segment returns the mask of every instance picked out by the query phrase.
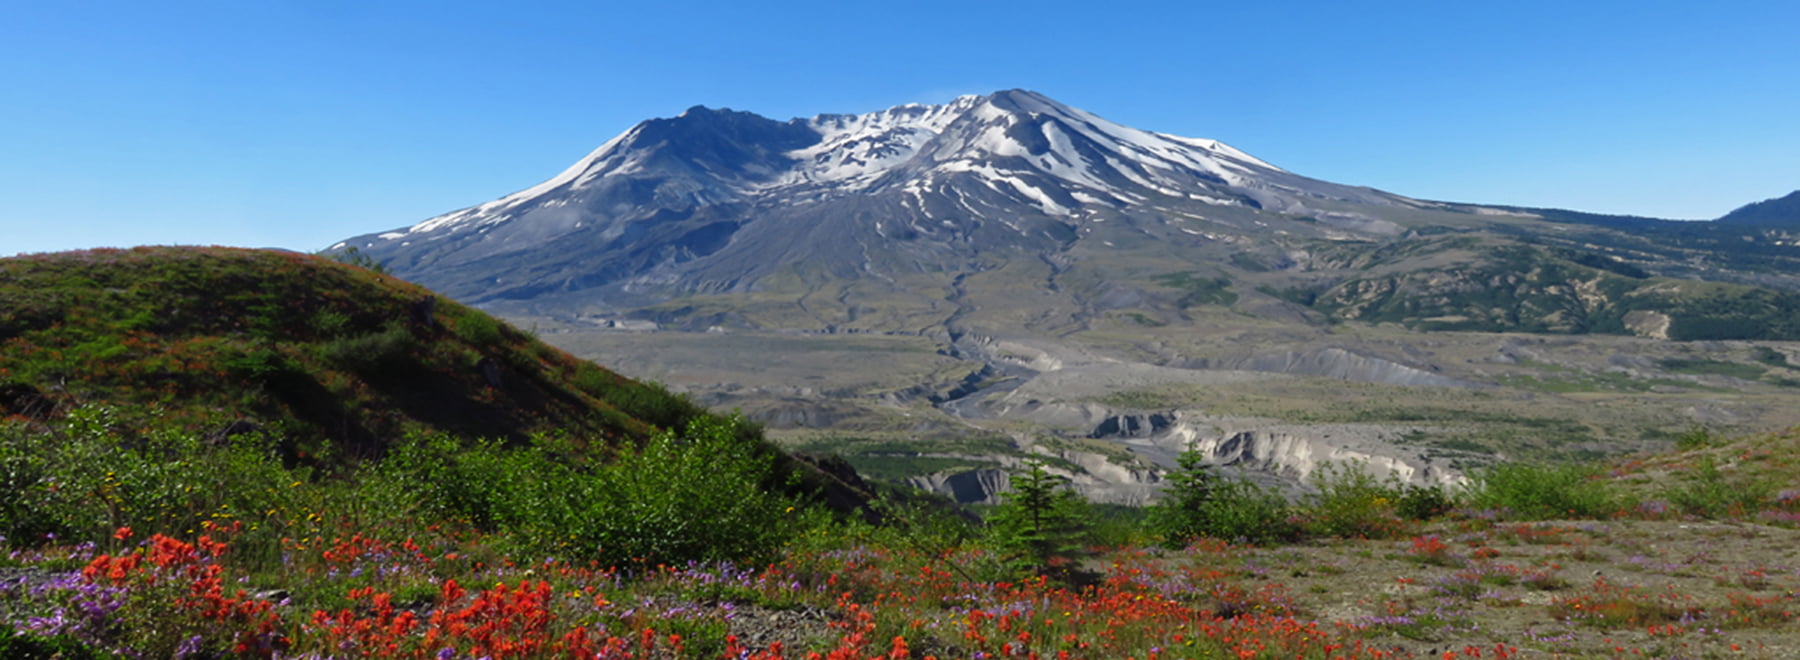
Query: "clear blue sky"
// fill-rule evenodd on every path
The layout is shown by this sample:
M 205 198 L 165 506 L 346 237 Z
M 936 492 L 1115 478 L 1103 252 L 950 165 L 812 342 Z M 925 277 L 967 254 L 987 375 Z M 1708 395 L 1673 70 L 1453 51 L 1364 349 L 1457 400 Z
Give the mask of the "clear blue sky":
M 350 235 L 395 228 L 531 186 L 642 119 L 675 115 L 691 105 L 724 106 L 777 118 L 859 112 L 1021 86 L 1138 128 L 1221 140 L 1299 174 L 1425 198 L 1703 219 L 1800 188 L 1800 2 L 1531 1 L 1503 2 L 855 2 L 432 2 L 301 0 L 0 2 L 0 254 L 136 244 L 215 244 L 317 250 Z

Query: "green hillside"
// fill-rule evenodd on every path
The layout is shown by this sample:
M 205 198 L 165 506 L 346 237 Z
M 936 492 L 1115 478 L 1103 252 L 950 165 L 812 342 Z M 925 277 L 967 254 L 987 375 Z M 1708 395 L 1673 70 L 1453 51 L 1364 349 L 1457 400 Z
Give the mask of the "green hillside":
M 679 428 L 704 411 L 658 386 L 638 383 L 552 348 L 479 311 L 440 298 L 419 286 L 319 257 L 293 253 L 222 248 L 153 247 L 36 255 L 0 260 L 0 400 L 8 413 L 41 419 L 82 403 L 116 405 L 122 430 L 153 425 L 213 434 L 276 427 L 300 452 L 331 447 L 348 455 L 379 454 L 385 440 L 420 431 L 519 440 L 553 428 L 583 438 L 642 439 L 658 428 Z
M 715 415 L 659 386 L 633 381 L 555 349 L 494 318 L 382 274 L 316 256 L 244 249 L 154 247 L 36 255 L 0 260 L 0 513 L 0 537 L 28 545 L 63 539 L 101 541 L 123 526 L 143 533 L 189 534 L 208 523 L 245 524 L 257 553 L 328 539 L 345 527 L 383 528 L 450 536 L 485 535 L 504 547 L 525 547 L 612 563 L 755 557 L 769 553 L 813 502 L 851 511 L 866 503 L 865 487 L 848 467 L 783 453 L 764 441 L 759 426 Z
M 1283 292 L 1288 297 L 1340 320 L 1399 323 L 1413 329 L 1433 331 L 1521 332 L 1557 334 L 1636 334 L 1678 340 L 1800 340 L 1800 293 L 1777 288 L 1653 276 L 1634 264 L 1596 252 L 1525 245 L 1476 247 L 1465 261 L 1421 267 L 1404 265 L 1391 272 L 1348 279 L 1323 291 Z

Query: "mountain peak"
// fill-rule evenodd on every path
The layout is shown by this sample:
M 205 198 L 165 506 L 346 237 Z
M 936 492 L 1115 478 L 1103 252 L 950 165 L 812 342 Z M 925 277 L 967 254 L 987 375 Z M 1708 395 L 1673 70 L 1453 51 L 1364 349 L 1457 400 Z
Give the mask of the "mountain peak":
M 1068 107 L 1036 91 L 1015 88 L 996 92 L 984 98 L 990 103 L 1007 110 L 1029 112 L 1043 112 L 1048 110 L 1063 109 Z
M 961 96 L 939 105 L 908 104 L 862 114 L 826 114 L 781 122 L 748 112 L 694 105 L 675 118 L 650 119 L 633 126 L 555 177 L 524 191 L 393 231 L 353 238 L 334 247 L 353 246 L 392 265 L 402 275 L 487 268 L 548 249 L 569 252 L 568 274 L 487 278 L 481 296 L 522 297 L 628 281 L 681 281 L 689 265 L 716 262 L 715 253 L 760 250 L 756 258 L 767 261 L 773 251 L 811 259 L 787 232 L 816 232 L 835 244 L 827 252 L 897 240 L 1052 245 L 1070 241 L 1074 225 L 1124 213 L 1173 212 L 1197 219 L 1229 209 L 1311 215 L 1319 203 L 1411 205 L 1405 198 L 1296 176 L 1217 141 L 1157 133 L 1124 126 L 1026 89 L 1008 89 L 981 96 Z M 736 273 L 705 286 L 745 287 L 775 265 L 750 265 L 757 274 Z M 593 258 L 611 265 L 575 265 Z

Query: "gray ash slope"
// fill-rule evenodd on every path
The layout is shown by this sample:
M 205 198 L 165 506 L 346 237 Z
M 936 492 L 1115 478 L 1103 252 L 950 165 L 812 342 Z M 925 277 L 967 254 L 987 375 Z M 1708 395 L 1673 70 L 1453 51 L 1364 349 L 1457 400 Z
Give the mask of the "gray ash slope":
M 1380 218 L 1336 210 L 1347 207 L 1423 207 L 1420 202 L 1370 189 L 1339 185 L 1294 175 L 1216 141 L 1178 137 L 1127 128 L 1028 91 L 1012 90 L 935 106 L 909 105 L 863 115 L 827 115 L 781 122 L 742 112 L 695 107 L 677 117 L 643 122 L 599 148 L 556 177 L 525 191 L 401 229 L 351 238 L 333 248 L 352 246 L 387 264 L 395 273 L 475 304 L 578 292 L 630 306 L 675 291 L 747 291 L 783 263 L 807 259 L 848 278 L 873 269 L 961 269 L 972 250 L 1058 251 L 1081 239 L 1087 224 L 1113 216 L 1153 218 L 1173 213 L 1248 212 L 1282 219 L 1332 213 L 1380 230 Z M 872 250 L 893 252 L 884 258 L 865 254 Z
M 400 229 L 350 238 L 332 249 L 356 248 L 401 276 L 477 306 L 518 313 L 566 314 L 600 309 L 695 329 L 717 324 L 772 328 L 734 311 L 645 310 L 685 295 L 779 293 L 795 301 L 831 287 L 844 312 L 820 322 L 833 326 L 861 322 L 866 329 L 918 331 L 950 324 L 961 312 L 876 326 L 859 320 L 842 282 L 904 300 L 913 309 L 973 310 L 961 277 L 1042 261 L 1048 272 L 985 287 L 1011 294 L 1054 292 L 1070 310 L 1043 327 L 1062 331 L 1118 309 L 1156 323 L 1188 321 L 1193 306 L 1217 305 L 1280 322 L 1390 321 L 1418 329 L 1643 334 L 1670 338 L 1800 338 L 1800 232 L 1790 222 L 1678 222 L 1550 210 L 1432 202 L 1299 176 L 1214 140 L 1181 137 L 1127 127 L 1028 91 L 1010 90 L 933 105 L 909 105 L 861 115 L 830 115 L 779 121 L 744 112 L 700 107 L 632 127 L 542 185 Z M 1663 279 L 1733 283 L 1730 290 L 1668 285 Z

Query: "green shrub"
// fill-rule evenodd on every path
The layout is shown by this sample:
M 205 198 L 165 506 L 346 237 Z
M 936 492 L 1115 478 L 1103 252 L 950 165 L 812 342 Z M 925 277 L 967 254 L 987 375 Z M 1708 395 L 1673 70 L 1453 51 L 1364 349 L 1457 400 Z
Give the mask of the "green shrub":
M 280 347 L 271 343 L 262 343 L 225 359 L 224 366 L 232 373 L 250 382 L 265 384 L 273 383 L 291 375 L 304 373 Z
M 345 369 L 361 372 L 375 372 L 404 364 L 419 347 L 418 341 L 403 323 L 390 322 L 377 331 L 335 338 L 322 344 L 322 353 L 327 360 Z
M 1089 505 L 1090 519 L 1087 537 L 1092 545 L 1107 548 L 1130 547 L 1140 547 L 1154 542 L 1153 534 L 1149 532 L 1148 516 L 1150 512 L 1145 507 L 1117 504 L 1093 503 Z
M 10 660 L 85 660 L 104 657 L 108 655 L 95 650 L 68 636 L 42 636 L 16 631 L 12 625 L 0 625 L 0 658 L 6 658 Z
M 1706 428 L 1696 425 L 1676 437 L 1675 442 L 1677 449 L 1684 451 L 1689 451 L 1706 448 L 1715 444 L 1715 440 Z
M 663 432 L 652 438 L 638 451 L 628 452 L 593 471 L 591 479 L 570 479 L 579 485 L 585 496 L 570 497 L 577 517 L 555 528 L 568 530 L 577 552 L 594 556 L 608 564 L 767 559 L 778 549 L 797 523 L 799 503 L 771 486 L 775 454 L 754 436 L 741 432 L 746 425 L 741 419 L 706 416 L 691 420 L 684 433 Z
M 672 393 L 658 383 L 630 381 L 592 364 L 583 364 L 571 379 L 575 387 L 588 395 L 605 401 L 626 414 L 661 428 L 682 428 L 690 420 L 704 413 L 704 409 L 682 395 Z M 742 422 L 739 429 L 746 433 L 755 433 L 755 425 Z
M 1500 463 L 1471 474 L 1472 484 L 1466 498 L 1471 507 L 1501 510 L 1515 517 L 1527 519 L 1587 518 L 1603 517 L 1619 510 L 1623 499 L 1600 478 L 1598 468 L 1586 465 L 1544 465 L 1524 463 Z
M 595 462 L 563 438 L 538 437 L 533 446 L 510 448 L 488 441 L 460 448 L 449 438 L 414 438 L 395 451 L 378 471 L 385 479 L 420 493 L 420 515 L 461 521 L 508 536 L 522 549 L 597 560 L 611 566 L 671 564 L 689 561 L 754 560 L 769 558 L 802 519 L 799 502 L 785 495 L 773 480 L 775 455 L 753 435 L 741 434 L 742 420 L 705 416 L 694 419 L 683 433 L 661 432 L 639 448 L 624 447 L 609 462 Z
M 1696 516 L 1710 518 L 1730 516 L 1741 516 L 1754 511 L 1770 497 L 1772 489 L 1768 484 L 1728 482 L 1713 456 L 1703 456 L 1689 476 L 1687 482 L 1667 490 L 1664 496 L 1670 503 L 1678 507 L 1685 513 Z
M 320 337 L 331 338 L 345 334 L 350 328 L 352 322 L 350 316 L 340 311 L 328 308 L 322 309 L 315 313 L 310 321 L 311 330 Z
M 35 546 L 53 535 L 61 542 L 108 542 L 116 529 L 130 526 L 141 538 L 156 533 L 188 537 L 205 522 L 245 521 L 250 526 L 236 540 L 236 554 L 247 564 L 278 561 L 280 540 L 293 511 L 319 510 L 307 504 L 319 490 L 309 467 L 283 465 L 276 437 L 265 433 L 246 433 L 215 439 L 179 430 L 152 430 L 124 438 L 116 429 L 114 409 L 90 406 L 73 409 L 47 431 L 31 432 L 16 427 L 0 433 L 0 533 L 17 546 Z
M 886 547 L 907 547 L 920 549 L 931 555 L 940 555 L 949 549 L 979 540 L 982 534 L 978 518 L 949 498 L 942 495 L 898 485 L 877 484 L 878 495 L 870 504 L 878 516 L 878 522 L 872 524 L 859 518 L 852 518 L 834 526 L 828 539 L 821 539 L 836 548 L 844 547 L 839 542 L 850 538 L 856 543 L 866 542 Z
M 1259 543 L 1294 540 L 1300 536 L 1300 531 L 1291 521 L 1292 511 L 1286 499 L 1279 493 L 1245 480 L 1224 480 L 1215 487 L 1213 500 L 1207 506 L 1207 523 L 1204 531 L 1207 536 L 1242 542 Z
M 114 529 L 130 526 L 141 538 L 157 532 L 186 537 L 207 521 L 247 523 L 234 542 L 234 555 L 251 564 L 278 565 L 283 536 L 304 537 L 346 525 L 362 529 L 402 529 L 406 535 L 426 535 L 421 520 L 490 531 L 511 549 L 599 560 L 610 564 L 769 559 L 808 514 L 773 467 L 778 455 L 738 419 L 698 416 L 683 433 L 662 432 L 639 447 L 624 445 L 610 461 L 568 439 L 540 436 L 532 446 L 510 447 L 495 441 L 464 442 L 445 436 L 411 436 L 395 444 L 387 456 L 323 478 L 301 464 L 285 465 L 278 435 L 255 432 L 220 438 L 174 430 L 145 432 L 123 439 L 111 408 L 74 408 L 47 433 L 7 426 L 0 438 L 0 534 L 18 546 L 37 545 L 53 534 L 61 542 L 109 542 Z
M 1443 515 L 1455 508 L 1456 502 L 1449 492 L 1440 484 L 1421 486 L 1408 484 L 1404 487 L 1396 508 L 1399 515 L 1404 518 L 1419 521 L 1429 520 Z
M 1236 541 L 1263 542 L 1290 539 L 1298 535 L 1289 520 L 1290 508 L 1280 494 L 1263 489 L 1247 481 L 1221 479 L 1212 471 L 1203 454 L 1190 450 L 1179 456 L 1179 468 L 1166 476 L 1170 484 L 1162 500 L 1150 508 L 1145 523 L 1170 546 L 1183 546 L 1202 536 Z
M 325 256 L 341 263 L 369 270 L 387 276 L 390 272 L 384 263 L 367 254 L 362 252 L 356 246 L 346 246 L 340 251 L 333 253 L 320 253 Z
M 1403 532 L 1398 513 L 1398 505 L 1403 496 L 1402 487 L 1397 478 L 1377 479 L 1367 471 L 1366 461 L 1346 464 L 1326 463 L 1313 473 L 1312 482 L 1317 491 L 1309 500 L 1307 506 L 1309 531 L 1317 534 L 1350 538 L 1388 538 Z
M 53 481 L 52 466 L 46 464 L 47 452 L 24 431 L 15 427 L 6 429 L 0 437 L 0 537 L 22 545 L 28 545 L 52 535 L 67 536 L 72 531 L 56 512 L 46 505 Z
M 504 323 L 493 316 L 470 310 L 454 320 L 456 333 L 469 343 L 481 347 L 500 347 L 505 341 Z

